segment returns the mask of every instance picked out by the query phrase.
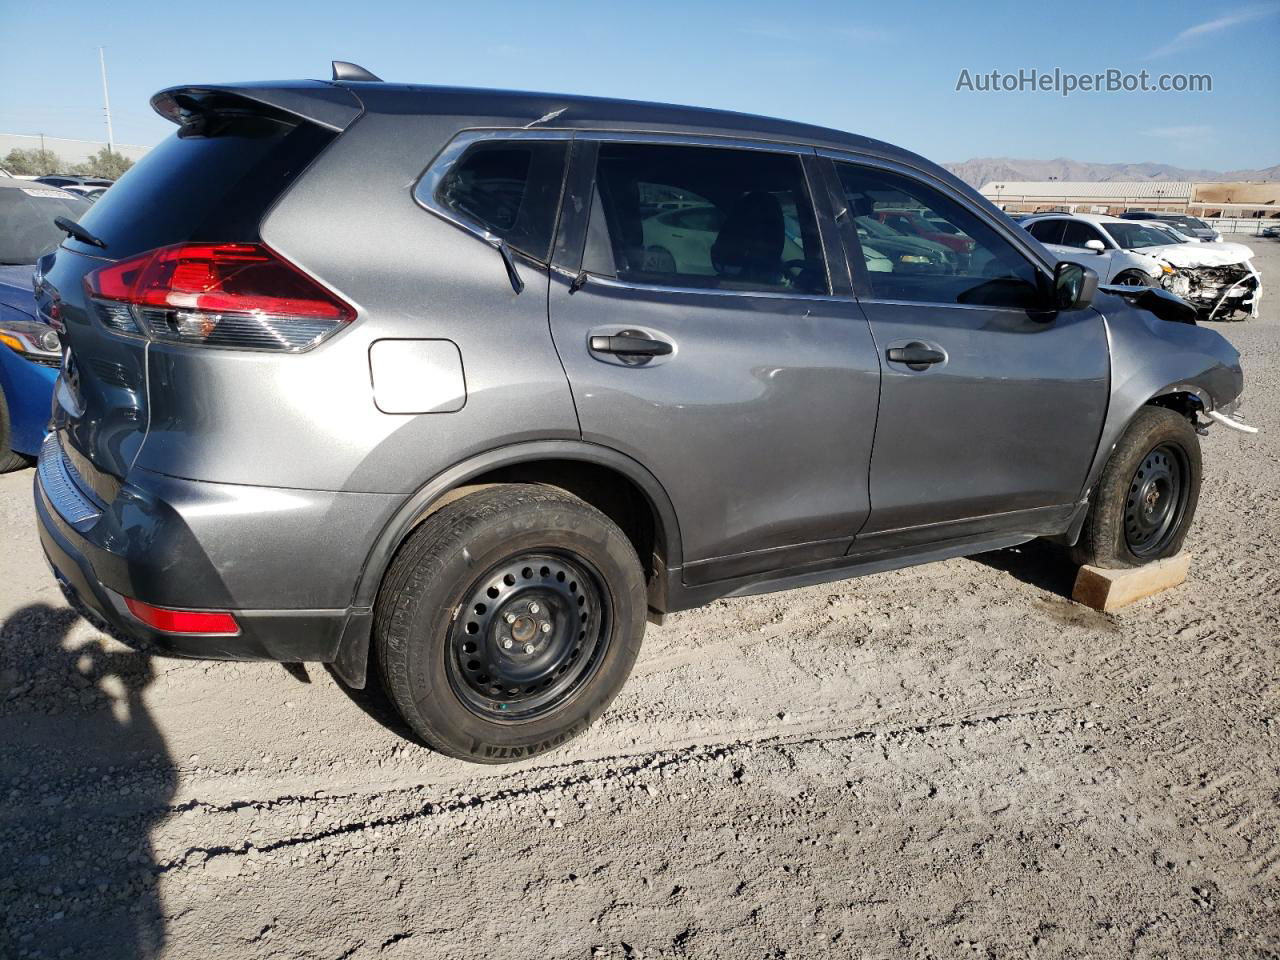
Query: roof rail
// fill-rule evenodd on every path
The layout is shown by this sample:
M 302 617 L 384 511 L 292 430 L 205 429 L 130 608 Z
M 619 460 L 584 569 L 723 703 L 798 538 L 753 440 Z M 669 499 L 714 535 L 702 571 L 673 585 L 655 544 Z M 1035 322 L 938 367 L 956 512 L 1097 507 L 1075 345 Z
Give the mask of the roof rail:
M 332 79 L 336 81 L 381 82 L 381 78 L 373 74 L 359 65 L 345 61 L 333 60 L 332 65 Z

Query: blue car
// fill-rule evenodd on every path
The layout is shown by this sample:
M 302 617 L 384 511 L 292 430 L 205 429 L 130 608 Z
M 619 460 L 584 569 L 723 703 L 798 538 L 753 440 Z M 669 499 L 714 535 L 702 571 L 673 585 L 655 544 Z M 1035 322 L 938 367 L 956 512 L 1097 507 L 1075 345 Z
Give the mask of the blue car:
M 0 473 L 26 466 L 37 453 L 50 415 L 52 390 L 62 356 L 58 334 L 37 315 L 31 278 L 38 258 L 56 247 L 64 235 L 52 222 L 56 216 L 77 220 L 89 207 L 89 202 L 55 187 L 31 181 L 0 177 Z

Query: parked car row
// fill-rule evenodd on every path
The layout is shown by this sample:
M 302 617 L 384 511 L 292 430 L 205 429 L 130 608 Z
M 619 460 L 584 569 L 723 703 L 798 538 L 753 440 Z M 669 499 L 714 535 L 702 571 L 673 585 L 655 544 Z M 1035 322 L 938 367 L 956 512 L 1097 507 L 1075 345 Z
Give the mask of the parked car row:
M 1101 215 L 1048 213 L 1021 218 L 1019 225 L 1061 258 L 1086 256 L 1104 283 L 1163 287 L 1195 305 L 1205 320 L 1230 320 L 1242 316 L 1256 318 L 1262 294 L 1261 278 L 1252 263 L 1253 251 L 1241 243 L 1220 242 L 1220 235 L 1206 231 L 1219 240 L 1194 238 L 1181 233 L 1180 228 L 1207 232 L 1185 221 L 1201 222 L 1191 218 L 1173 218 L 1177 224 L 1140 215 L 1116 217 Z
M 1157 221 L 1178 228 L 1181 233 L 1195 240 L 1218 242 L 1222 241 L 1222 235 L 1201 219 L 1188 215 L 1154 211 L 1129 210 L 1118 215 L 1123 219 L 1147 221 Z

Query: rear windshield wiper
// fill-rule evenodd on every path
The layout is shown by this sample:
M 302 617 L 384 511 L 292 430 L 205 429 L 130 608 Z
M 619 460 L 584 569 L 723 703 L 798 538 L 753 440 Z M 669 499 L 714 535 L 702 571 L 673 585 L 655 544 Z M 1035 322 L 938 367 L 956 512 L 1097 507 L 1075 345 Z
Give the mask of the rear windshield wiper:
M 62 216 L 54 218 L 54 225 L 73 238 L 86 244 L 100 248 L 105 249 L 107 244 L 74 221 Z
M 515 260 L 510 248 L 505 240 L 491 235 L 486 235 L 485 239 L 501 256 L 514 292 L 518 294 L 523 291 L 525 284 L 517 270 Z

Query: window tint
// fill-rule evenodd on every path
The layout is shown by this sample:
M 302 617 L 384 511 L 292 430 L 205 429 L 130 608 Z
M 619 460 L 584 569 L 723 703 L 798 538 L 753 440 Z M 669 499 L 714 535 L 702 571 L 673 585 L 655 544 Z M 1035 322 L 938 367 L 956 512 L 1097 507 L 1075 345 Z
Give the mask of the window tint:
M 1063 238 L 1060 243 L 1066 246 L 1083 249 L 1088 241 L 1092 240 L 1103 241 L 1101 235 L 1090 225 L 1081 221 L 1066 221 Z
M 567 141 L 512 140 L 508 141 L 484 141 L 473 145 L 442 179 L 436 193 L 436 202 L 478 227 L 539 260 L 547 259 L 552 239 L 561 190 L 567 146 Z
M 44 254 L 56 248 L 66 235 L 52 223 L 56 217 L 63 216 L 74 221 L 80 219 L 89 208 L 88 201 L 51 186 L 36 182 L 8 181 L 20 185 L 0 187 L 0 264 L 32 264 Z
M 1042 243 L 1061 244 L 1064 231 L 1064 221 L 1056 220 L 1047 220 L 1037 221 L 1027 226 L 1028 232 Z
M 874 297 L 892 300 L 1031 308 L 1040 303 L 1038 270 L 1011 244 L 965 207 L 932 187 L 908 177 L 846 163 L 837 163 L 840 181 L 859 236 Z M 924 211 L 954 227 L 954 232 L 928 229 Z
M 334 134 L 310 123 L 285 123 L 266 117 L 238 114 L 209 116 L 204 123 L 182 128 L 152 148 L 83 215 L 82 226 L 105 241 L 112 257 L 124 257 L 164 245 L 191 240 L 253 242 L 259 239 L 258 227 L 271 205 L 332 139 Z M 101 255 L 97 249 L 69 239 L 65 245 L 92 255 Z
M 723 217 L 716 207 L 708 203 L 681 210 L 673 211 L 662 216 L 662 223 L 680 229 L 700 231 L 718 232 L 723 223 Z
M 827 277 L 815 220 L 799 157 L 761 151 L 647 144 L 604 144 L 599 149 L 596 189 L 583 266 L 587 271 L 633 282 L 668 286 L 813 293 L 828 293 Z

